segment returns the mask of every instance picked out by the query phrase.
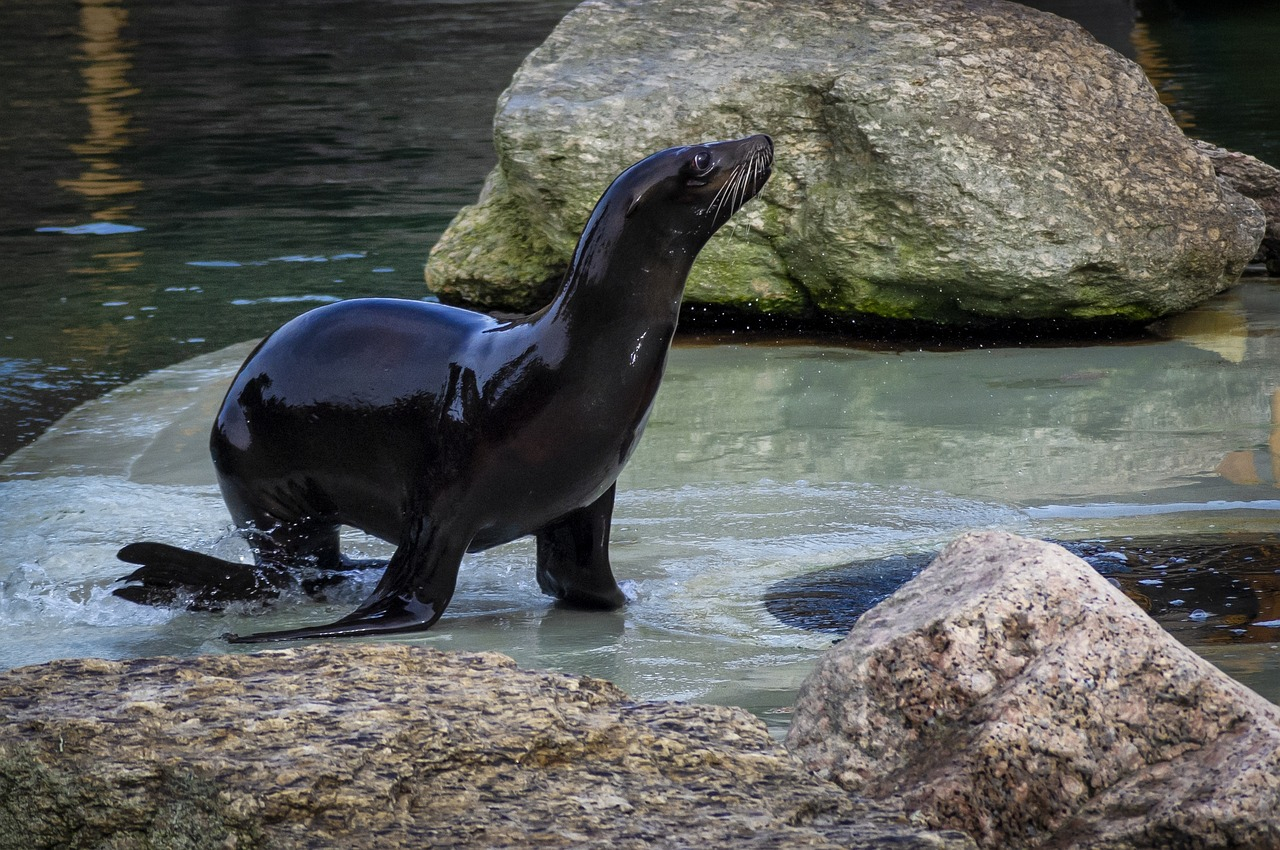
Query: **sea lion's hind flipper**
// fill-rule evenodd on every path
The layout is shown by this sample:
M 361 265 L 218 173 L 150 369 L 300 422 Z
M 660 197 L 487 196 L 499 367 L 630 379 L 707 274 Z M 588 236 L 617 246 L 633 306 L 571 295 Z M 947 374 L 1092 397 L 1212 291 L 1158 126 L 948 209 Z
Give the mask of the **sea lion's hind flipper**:
M 350 614 L 330 624 L 245 635 L 225 634 L 223 638 L 232 643 L 256 643 L 294 640 L 394 634 L 427 630 L 441 616 L 453 595 L 459 567 L 468 541 L 451 541 L 444 535 L 423 529 L 416 529 L 405 537 L 391 559 L 381 580 L 369 598 Z
M 283 571 L 233 562 L 166 544 L 153 542 L 140 542 L 127 545 L 116 554 L 120 560 L 140 566 L 118 581 L 133 583 L 112 591 L 114 595 L 139 604 L 163 605 L 172 604 L 184 595 L 189 596 L 188 606 L 196 610 L 220 608 L 231 602 L 271 598 L 275 597 L 288 580 Z
M 537 581 L 543 592 L 572 607 L 602 610 L 613 610 L 625 604 L 626 600 L 613 575 L 608 556 L 609 532 L 616 488 L 616 483 L 593 503 L 570 512 L 537 532 Z
M 367 602 L 354 612 L 335 622 L 325 625 L 256 633 L 242 636 L 230 633 L 223 634 L 223 639 L 236 644 L 263 643 L 296 640 L 382 635 L 421 631 L 426 629 L 438 619 L 443 610 L 429 603 L 423 603 L 411 597 L 394 596 L 377 600 L 375 605 Z

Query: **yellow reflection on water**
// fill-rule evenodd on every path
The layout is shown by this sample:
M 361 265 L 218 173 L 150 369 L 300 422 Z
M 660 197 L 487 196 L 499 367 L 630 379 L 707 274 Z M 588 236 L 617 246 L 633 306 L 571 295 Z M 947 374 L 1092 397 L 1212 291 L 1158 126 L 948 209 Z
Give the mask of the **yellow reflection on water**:
M 84 198 L 89 218 L 94 221 L 120 223 L 128 219 L 135 208 L 131 198 L 144 189 L 143 181 L 126 176 L 118 161 L 118 153 L 131 145 L 136 132 L 127 105 L 141 91 L 127 79 L 133 65 L 132 52 L 135 45 L 123 36 L 130 15 L 120 0 L 80 0 L 79 52 L 77 58 L 83 82 L 83 94 L 78 100 L 87 109 L 87 132 L 81 140 L 68 146 L 83 166 L 78 178 L 59 180 L 58 185 Z M 118 237 L 111 238 L 110 247 L 94 253 L 90 261 L 68 269 L 71 274 L 93 277 L 133 272 L 141 266 L 143 251 L 119 245 Z M 76 350 L 128 349 L 128 336 L 120 328 L 96 327 L 63 330 Z
M 83 140 L 69 147 L 83 163 L 85 169 L 78 178 L 58 181 L 59 185 L 81 195 L 92 202 L 92 217 L 102 222 L 124 218 L 134 208 L 122 197 L 142 191 L 142 181 L 125 178 L 113 156 L 131 143 L 130 115 L 124 108 L 127 100 L 140 91 L 129 83 L 126 74 L 132 67 L 130 44 L 122 36 L 129 14 L 117 0 L 81 0 L 80 23 L 82 75 L 86 91 L 79 100 L 88 111 L 88 131 Z
M 1218 355 L 1230 363 L 1242 364 L 1248 355 L 1249 332 L 1247 312 L 1237 293 L 1229 292 L 1210 303 L 1163 320 L 1160 324 L 1164 334 Z
M 68 270 L 73 274 L 88 275 L 107 273 L 129 272 L 135 270 L 140 266 L 143 252 L 139 250 L 130 250 L 126 251 L 115 251 L 94 253 L 93 259 L 100 264 L 92 266 L 74 267 Z
M 1160 100 L 1169 110 L 1179 127 L 1188 131 L 1196 126 L 1194 115 L 1186 109 L 1179 106 L 1179 99 L 1182 88 L 1181 84 L 1177 79 L 1161 46 L 1152 36 L 1149 24 L 1139 21 L 1135 23 L 1129 39 L 1134 49 L 1136 60 L 1157 92 Z
M 94 324 L 84 324 L 62 329 L 61 333 L 65 349 L 87 356 L 107 359 L 130 350 L 136 341 L 128 325 L 133 323 L 105 320 Z

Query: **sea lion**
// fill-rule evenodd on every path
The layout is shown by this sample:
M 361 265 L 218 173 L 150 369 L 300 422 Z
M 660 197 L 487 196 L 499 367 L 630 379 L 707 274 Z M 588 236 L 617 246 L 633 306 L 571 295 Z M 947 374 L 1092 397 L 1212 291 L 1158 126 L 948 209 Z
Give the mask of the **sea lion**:
M 542 591 L 574 606 L 613 609 L 625 603 L 609 564 L 608 543 L 616 479 L 642 434 L 664 369 L 688 272 L 703 245 L 770 177 L 774 154 L 770 137 L 758 135 L 739 140 L 671 148 L 651 155 L 619 174 L 590 215 L 557 296 L 542 311 L 509 322 L 442 304 L 382 298 L 354 299 L 314 309 L 285 324 L 256 347 L 235 376 L 212 428 L 210 447 L 221 491 L 236 525 L 247 536 L 256 564 L 234 563 L 159 543 L 134 543 L 119 551 L 121 560 L 140 565 L 114 593 L 135 602 L 171 602 L 180 590 L 193 594 L 196 606 L 271 595 L 295 580 L 300 567 L 351 568 L 339 552 L 339 525 L 350 525 L 397 545 L 374 592 L 352 613 L 328 625 L 228 637 L 238 643 L 427 630 L 441 615 L 452 597 L 462 556 L 530 535 L 537 538 L 537 580 Z

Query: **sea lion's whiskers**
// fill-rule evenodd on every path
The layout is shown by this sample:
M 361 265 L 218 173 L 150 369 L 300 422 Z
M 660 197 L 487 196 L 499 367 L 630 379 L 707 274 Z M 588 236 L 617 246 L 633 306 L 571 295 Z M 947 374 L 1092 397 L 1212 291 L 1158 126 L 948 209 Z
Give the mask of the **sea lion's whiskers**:
M 734 180 L 736 185 L 735 196 L 730 214 L 740 209 L 747 199 L 750 181 L 750 172 L 746 162 L 735 169 Z M 734 221 L 733 233 L 736 238 L 741 223 L 740 221 Z
M 733 177 L 739 166 L 735 166 L 734 171 L 730 173 L 730 178 L 722 185 L 706 208 L 707 212 L 714 215 L 719 211 L 726 197 L 732 183 Z
M 734 195 L 731 203 L 730 214 L 737 211 L 745 201 L 745 192 L 749 178 L 749 174 L 746 168 L 739 166 L 735 171 L 733 176 L 734 190 Z
M 714 217 L 723 217 L 727 220 L 739 206 L 740 191 L 745 179 L 745 161 L 735 166 L 708 206 L 707 212 Z M 733 232 L 736 236 L 736 223 Z

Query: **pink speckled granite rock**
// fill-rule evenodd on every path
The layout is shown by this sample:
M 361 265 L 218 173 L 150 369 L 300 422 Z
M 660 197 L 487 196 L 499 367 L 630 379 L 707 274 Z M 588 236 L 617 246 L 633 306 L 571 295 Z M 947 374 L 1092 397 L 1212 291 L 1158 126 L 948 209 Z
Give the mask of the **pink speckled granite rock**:
M 1177 643 L 1087 564 L 1057 546 L 1004 533 L 968 534 L 947 547 L 924 573 L 860 619 L 846 640 L 828 652 L 802 688 L 787 744 L 813 769 L 856 794 L 878 799 L 901 799 L 927 825 L 965 830 L 988 848 L 1280 848 L 1280 710 Z

